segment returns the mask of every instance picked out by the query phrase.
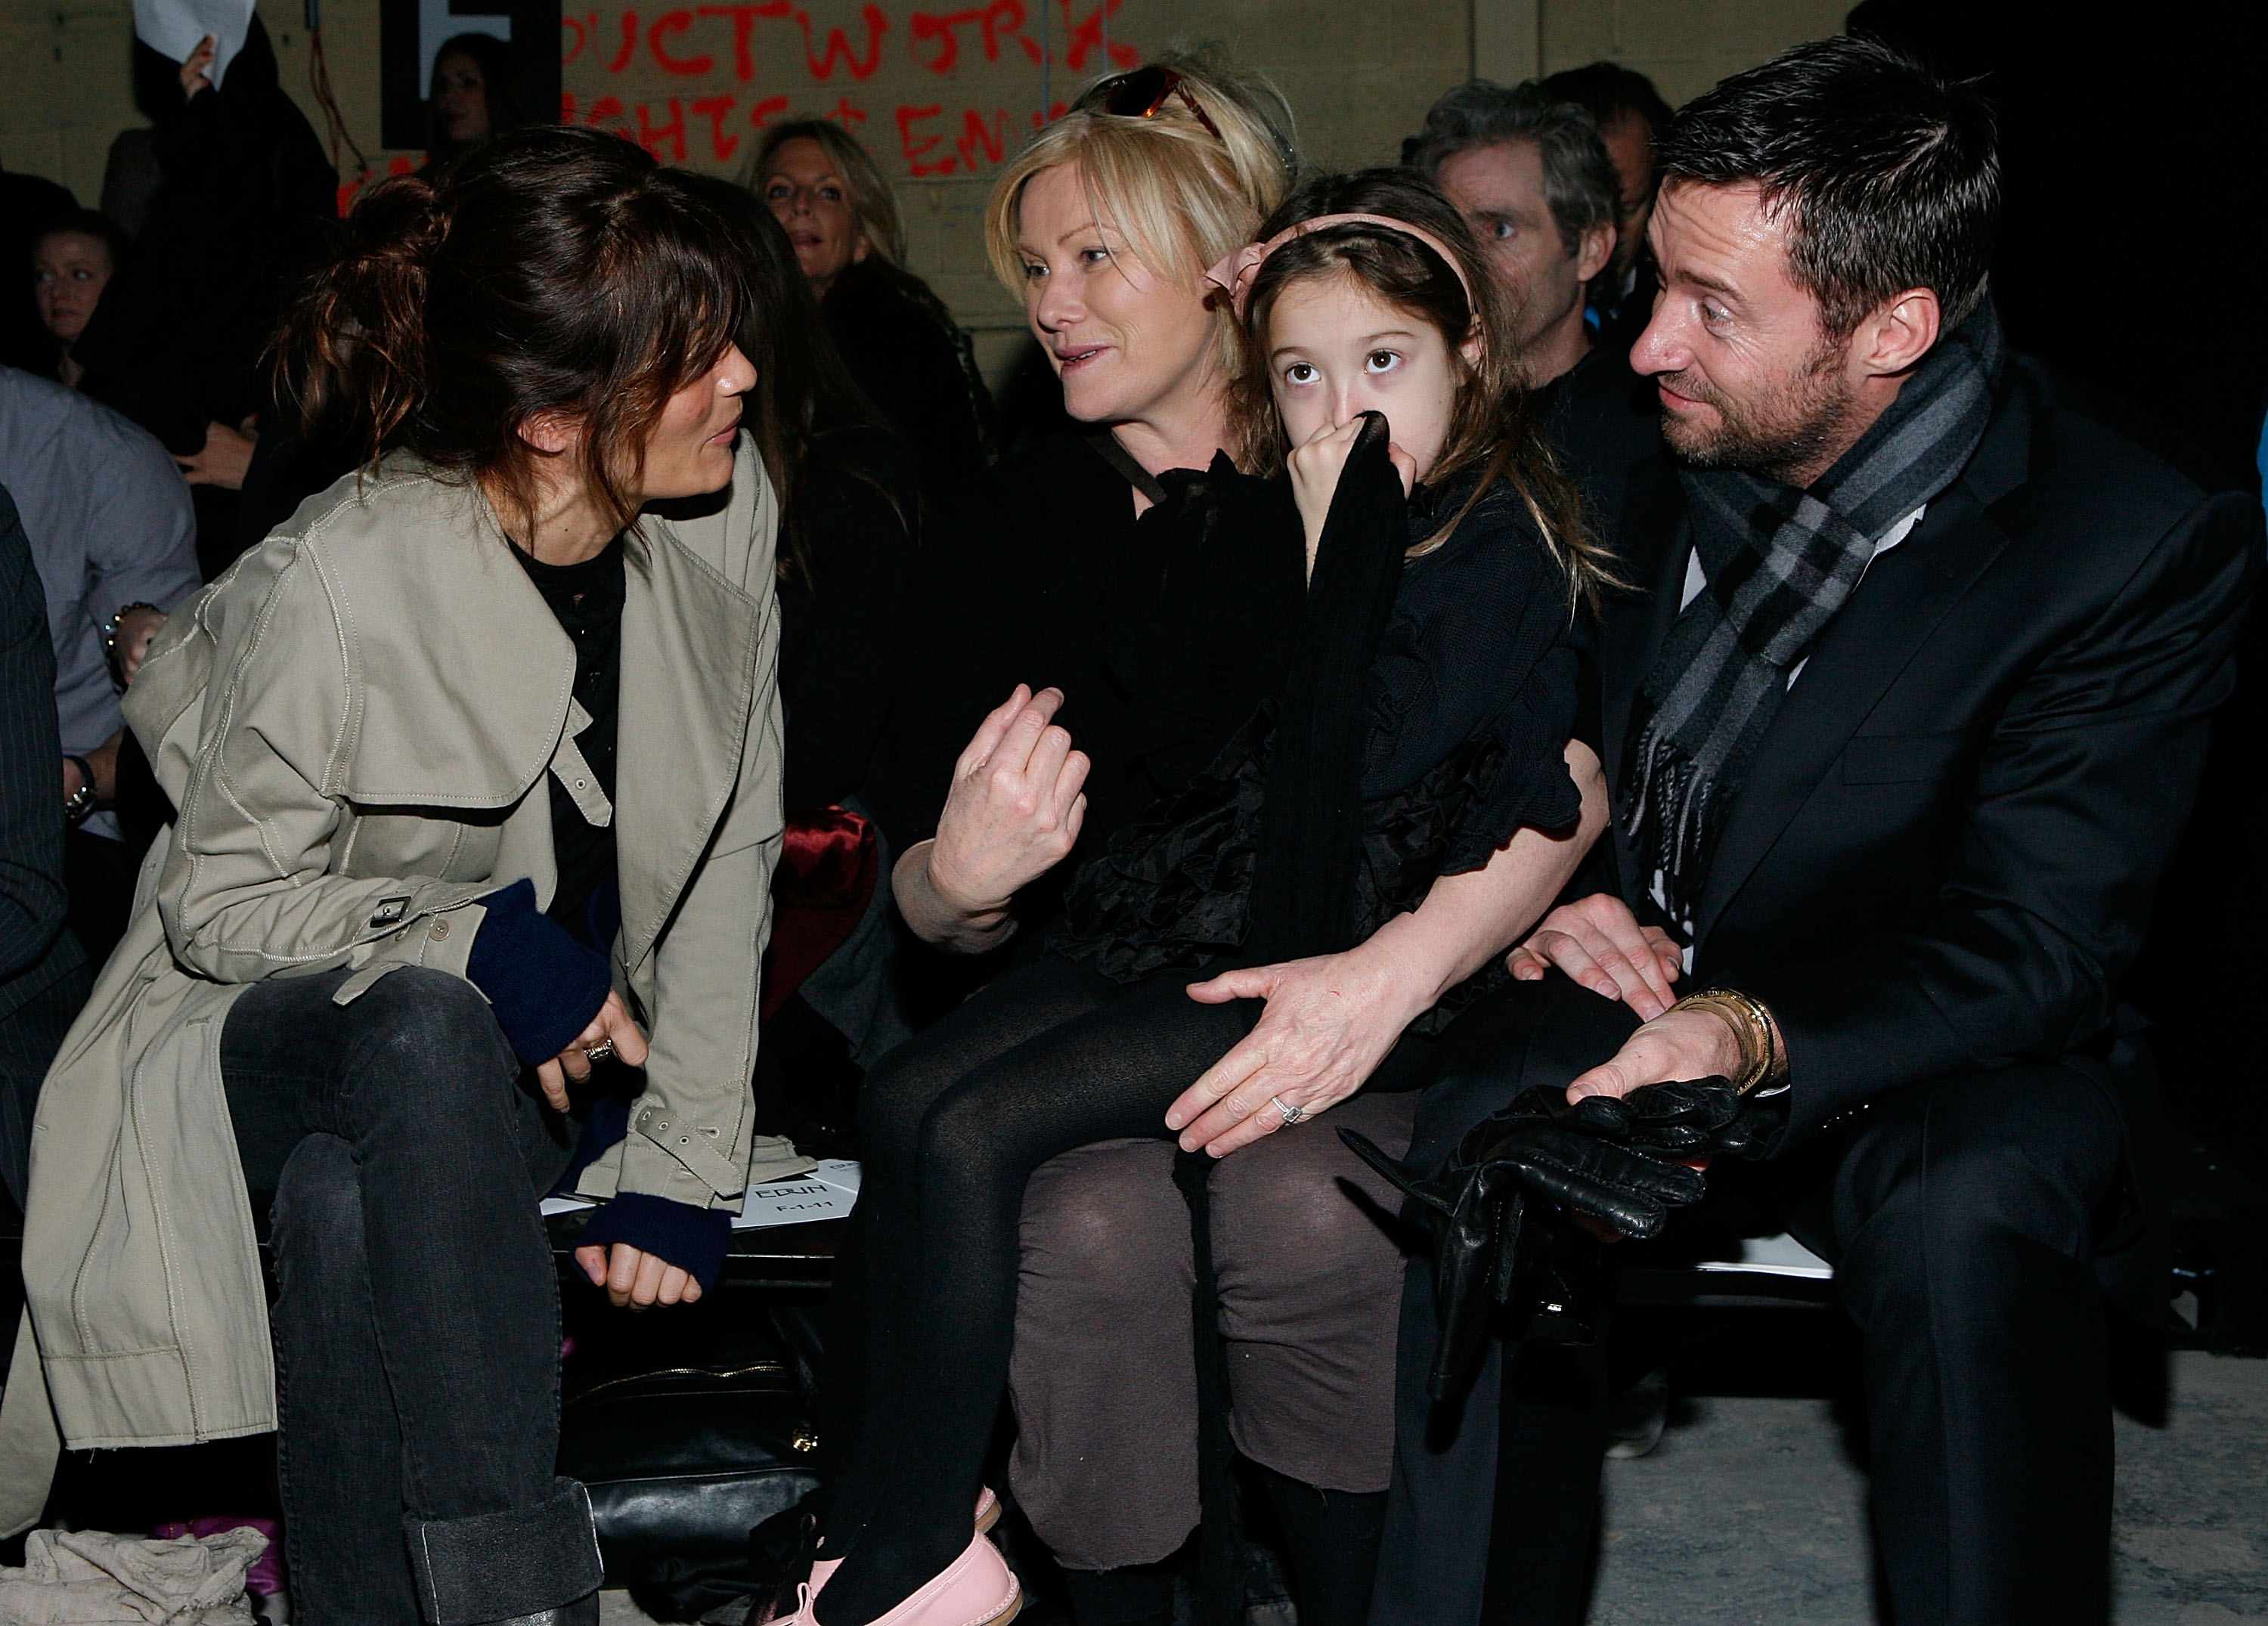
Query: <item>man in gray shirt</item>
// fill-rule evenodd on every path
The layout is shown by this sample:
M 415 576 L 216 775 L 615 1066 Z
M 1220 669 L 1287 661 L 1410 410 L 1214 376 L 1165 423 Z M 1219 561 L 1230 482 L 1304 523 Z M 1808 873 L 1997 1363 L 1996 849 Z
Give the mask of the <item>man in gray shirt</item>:
M 108 950 L 131 894 L 131 862 L 113 812 L 122 720 L 108 645 L 110 622 L 132 607 L 119 626 L 119 651 L 136 657 L 170 610 L 200 585 L 190 492 L 174 461 L 155 438 L 112 410 L 63 386 L 15 369 L 0 367 L 0 482 L 14 497 L 43 590 L 55 664 L 55 692 L 63 760 L 59 764 L 59 791 L 73 820 L 69 855 L 74 926 L 97 960 Z

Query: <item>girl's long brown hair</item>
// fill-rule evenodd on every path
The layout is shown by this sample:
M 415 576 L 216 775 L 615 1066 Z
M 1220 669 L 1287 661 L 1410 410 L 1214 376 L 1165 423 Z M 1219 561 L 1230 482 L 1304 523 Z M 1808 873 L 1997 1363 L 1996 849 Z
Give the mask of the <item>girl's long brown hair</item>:
M 1359 212 L 1408 222 L 1440 240 L 1459 261 L 1455 269 L 1415 237 L 1383 226 L 1358 223 L 1329 226 L 1287 242 L 1264 260 L 1253 282 L 1243 322 L 1244 355 L 1232 394 L 1233 409 L 1258 474 L 1278 473 L 1290 447 L 1273 393 L 1266 337 L 1270 311 L 1281 291 L 1294 283 L 1351 276 L 1390 305 L 1428 321 L 1442 336 L 1460 375 L 1447 438 L 1427 480 L 1435 488 L 1472 470 L 1480 476 L 1466 503 L 1435 533 L 1410 550 L 1415 557 L 1441 546 L 1488 491 L 1501 482 L 1519 496 L 1565 576 L 1571 603 L 1595 607 L 1601 590 L 1616 585 L 1608 552 L 1588 534 L 1579 495 L 1543 433 L 1511 355 L 1512 313 L 1460 213 L 1432 183 L 1411 170 L 1376 169 L 1317 178 L 1300 188 L 1259 229 L 1263 242 L 1308 218 Z M 1461 354 L 1469 338 L 1478 337 L 1476 361 Z
M 408 448 L 445 476 L 482 486 L 515 541 L 532 528 L 541 455 L 519 433 L 538 415 L 556 415 L 584 427 L 579 474 L 619 527 L 633 524 L 644 448 L 672 394 L 708 372 L 733 342 L 744 293 L 731 234 L 713 207 L 635 144 L 594 130 L 535 126 L 501 134 L 467 155 L 436 184 L 416 175 L 390 179 L 365 195 L 346 221 L 338 254 L 313 277 L 285 319 L 273 354 L 280 397 L 296 408 L 309 438 L 345 439 L 371 467 L 392 448 Z

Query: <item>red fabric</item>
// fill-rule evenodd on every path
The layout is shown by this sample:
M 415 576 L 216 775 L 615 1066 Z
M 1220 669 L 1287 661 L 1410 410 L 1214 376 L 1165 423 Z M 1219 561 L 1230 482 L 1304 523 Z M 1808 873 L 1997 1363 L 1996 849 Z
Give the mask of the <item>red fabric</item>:
M 767 1021 L 819 967 L 849 939 L 865 913 L 879 879 L 879 837 L 867 818 L 840 806 L 789 821 L 772 887 L 775 908 L 772 935 L 764 962 L 760 1017 Z

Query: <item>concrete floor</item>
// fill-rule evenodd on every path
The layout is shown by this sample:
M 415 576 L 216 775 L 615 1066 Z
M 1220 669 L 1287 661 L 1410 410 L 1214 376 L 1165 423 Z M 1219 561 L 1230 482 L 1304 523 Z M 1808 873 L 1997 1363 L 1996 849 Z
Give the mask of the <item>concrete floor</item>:
M 1849 1461 L 1828 1401 L 1718 1397 L 1683 1402 L 1660 1447 L 1646 1458 L 1609 1463 L 1604 1549 L 1589 1626 L 1683 1626 L 1686 1622 L 1770 1626 L 1875 1626 L 1862 1475 Z M 2118 1626 L 2206 1626 L 2268 1619 L 2268 1362 L 2183 1352 L 2174 1356 L 2168 1423 L 2159 1429 L 2117 1417 L 2117 1586 Z M 603 1626 L 640 1626 L 644 1620 L 623 1593 L 604 1596 Z
M 1651 1456 L 1609 1464 L 1604 1550 L 1589 1626 L 1664 1626 L 1669 1622 L 1768 1623 L 1771 1626 L 1874 1626 L 1863 1476 L 1849 1463 L 1827 1401 L 1721 1398 L 1690 1401 Z M 2117 1417 L 2117 1620 L 2120 1626 L 2198 1626 L 2268 1618 L 2268 1363 L 2181 1351 L 2173 1357 L 2171 1404 L 2163 1429 Z

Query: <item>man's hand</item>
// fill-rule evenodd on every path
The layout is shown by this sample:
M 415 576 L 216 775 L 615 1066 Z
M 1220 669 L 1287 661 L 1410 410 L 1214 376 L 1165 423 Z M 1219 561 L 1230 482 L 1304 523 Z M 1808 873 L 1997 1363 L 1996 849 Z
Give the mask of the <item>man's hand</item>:
M 642 1310 L 654 1306 L 696 1303 L 703 1294 L 699 1282 L 681 1269 L 622 1242 L 615 1243 L 608 1248 L 595 1245 L 576 1248 L 575 1260 L 594 1285 L 604 1286 L 614 1306 Z
M 972 918 L 1006 911 L 1017 891 L 1062 862 L 1076 842 L 1087 805 L 1082 787 L 1090 766 L 1086 754 L 1072 748 L 1070 733 L 1051 721 L 1065 697 L 1053 688 L 1035 693 L 1020 684 L 1006 701 L 988 716 L 960 757 L 928 858 L 928 878 L 940 902 Z
M 1577 1077 L 1566 1089 L 1570 1104 L 1587 1095 L 1624 1096 L 1644 1085 L 1719 1077 L 1738 1079 L 1744 1070 L 1744 1060 L 1738 1035 L 1728 1019 L 1705 1008 L 1670 1012 L 1650 1020 L 1632 1033 L 1612 1059 Z
M 648 1055 L 648 1045 L 617 992 L 610 990 L 600 1010 L 585 1029 L 558 1056 L 537 1067 L 537 1078 L 547 1102 L 556 1111 L 565 1112 L 569 1106 L 567 1082 L 581 1083 L 590 1076 L 592 1065 L 587 1051 L 604 1041 L 612 1041 L 615 1057 L 628 1067 L 644 1067 Z
M 1539 981 L 1554 966 L 1594 993 L 1625 1003 L 1648 1022 L 1667 1012 L 1677 998 L 1671 987 L 1683 973 L 1683 950 L 1667 932 L 1651 925 L 1642 926 L 1622 899 L 1608 894 L 1595 894 L 1553 910 L 1535 931 L 1508 955 L 1507 965 L 1515 980 Z
M 174 458 L 190 485 L 207 484 L 231 490 L 240 489 L 249 468 L 256 445 L 257 417 L 248 417 L 240 427 L 235 430 L 217 422 L 210 422 L 205 443 L 197 452 Z
M 1168 1109 L 1165 1121 L 1183 1150 L 1222 1157 L 1284 1127 L 1283 1115 L 1270 1103 L 1272 1098 L 1312 1116 L 1349 1098 L 1362 1087 L 1408 1025 L 1431 1004 L 1431 990 L 1400 975 L 1391 958 L 1359 948 L 1341 953 L 1226 973 L 1187 990 L 1199 1003 L 1221 1004 L 1238 998 L 1263 998 L 1266 1006 L 1254 1030 L 1197 1080 Z

